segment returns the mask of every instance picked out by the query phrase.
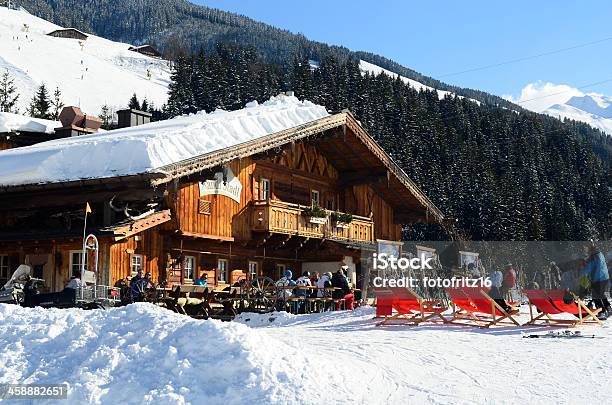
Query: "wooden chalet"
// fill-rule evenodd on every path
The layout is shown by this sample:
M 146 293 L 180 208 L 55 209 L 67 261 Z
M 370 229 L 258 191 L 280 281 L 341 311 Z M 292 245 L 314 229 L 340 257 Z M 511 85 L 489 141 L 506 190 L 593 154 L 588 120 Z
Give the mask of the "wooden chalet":
M 159 58 L 162 56 L 160 52 L 155 48 L 151 45 L 146 44 L 148 45 L 134 46 L 130 46 L 127 50 L 136 52 L 152 57 Z
M 170 164 L 149 172 L 132 175 L 38 184 L 0 186 L 0 278 L 5 278 L 21 263 L 31 264 L 37 276 L 44 278 L 51 289 L 62 289 L 74 270 L 80 269 L 85 202 L 89 202 L 93 212 L 89 215 L 87 233 L 94 233 L 99 241 L 98 282 L 112 284 L 140 269 L 152 274 L 153 279 L 173 283 L 190 283 L 205 270 L 217 284 L 231 283 L 248 272 L 277 279 L 285 269 L 292 269 L 295 274 L 305 271 L 334 271 L 341 261 L 347 263 L 354 274 L 360 271 L 360 248 L 373 246 L 378 239 L 400 241 L 402 224 L 443 221 L 443 215 L 399 167 L 366 132 L 350 112 L 341 112 L 261 137 Z M 351 213 L 352 221 L 347 224 L 335 224 L 329 216 L 313 219 L 304 214 L 315 204 L 331 212 Z M 92 258 L 89 254 L 87 267 L 93 269 Z
M 54 128 L 60 126 L 58 122 L 47 120 L 37 119 L 16 114 L 0 112 L 0 150 L 4 150 L 18 147 L 27 146 L 46 141 L 56 139 L 63 135 L 56 134 Z
M 73 28 L 62 28 L 48 33 L 47 35 L 60 38 L 64 38 L 82 40 L 86 40 L 88 37 L 88 35 L 77 29 Z

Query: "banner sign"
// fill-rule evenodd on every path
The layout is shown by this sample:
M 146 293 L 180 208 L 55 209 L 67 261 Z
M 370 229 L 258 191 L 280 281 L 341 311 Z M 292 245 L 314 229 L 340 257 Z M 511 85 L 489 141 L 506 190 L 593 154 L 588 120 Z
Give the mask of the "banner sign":
M 238 178 L 234 177 L 233 171 L 229 168 L 224 169 L 225 177 L 223 172 L 216 172 L 213 179 L 204 181 L 199 183 L 200 196 L 213 195 L 223 195 L 239 203 L 240 201 L 242 186 Z

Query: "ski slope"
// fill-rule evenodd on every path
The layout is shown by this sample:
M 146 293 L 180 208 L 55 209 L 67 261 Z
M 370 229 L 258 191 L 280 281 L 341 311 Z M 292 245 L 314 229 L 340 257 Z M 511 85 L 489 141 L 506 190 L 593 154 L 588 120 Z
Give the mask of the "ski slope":
M 51 37 L 46 34 L 61 27 L 34 16 L 22 10 L 11 10 L 0 6 L 0 72 L 8 71 L 13 78 L 20 94 L 19 105 L 20 112 L 24 113 L 38 86 L 44 82 L 50 93 L 58 86 L 62 92 L 62 100 L 65 105 L 79 106 L 87 114 L 98 115 L 103 105 L 107 104 L 114 110 L 126 107 L 131 96 L 135 91 L 141 101 L 145 97 L 159 107 L 167 101 L 167 89 L 170 79 L 170 68 L 168 62 L 143 55 L 128 50 L 129 44 L 115 42 L 91 35 L 84 41 L 62 38 Z
M 270 314 L 263 315 L 243 314 L 233 323 L 196 320 L 147 304 L 136 304 L 104 311 L 28 309 L 0 303 L 0 383 L 67 383 L 70 389 L 67 404 L 139 404 L 143 403 L 210 404 L 278 403 L 287 404 L 529 404 L 551 404 L 608 403 L 612 395 L 612 362 L 610 321 L 603 327 L 582 327 L 583 334 L 596 334 L 601 339 L 523 339 L 521 333 L 545 333 L 545 328 L 496 328 L 488 330 L 460 326 L 376 327 L 373 308 L 310 315 Z

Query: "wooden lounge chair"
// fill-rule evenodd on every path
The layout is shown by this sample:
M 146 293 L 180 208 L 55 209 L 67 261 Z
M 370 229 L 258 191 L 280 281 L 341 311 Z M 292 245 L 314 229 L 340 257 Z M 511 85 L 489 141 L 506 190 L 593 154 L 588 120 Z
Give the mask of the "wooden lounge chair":
M 481 288 L 444 288 L 449 295 L 454 308 L 451 319 L 448 323 L 470 326 L 476 326 L 484 328 L 500 324 L 521 326 L 510 313 L 503 308 L 489 296 L 485 290 Z
M 417 325 L 427 321 L 432 322 L 442 322 L 446 324 L 447 320 L 442 314 L 449 308 L 439 305 L 438 301 L 428 301 L 421 297 L 415 292 L 408 288 L 383 288 L 375 290 L 377 297 L 382 297 L 388 303 L 390 302 L 392 308 L 397 313 L 384 316 L 384 320 L 378 323 L 377 326 L 402 325 Z
M 600 311 L 600 309 L 593 310 L 589 309 L 585 303 L 581 299 L 572 294 L 573 300 L 569 305 L 565 303 L 564 298 L 566 294 L 564 290 L 548 290 L 546 293 L 550 299 L 551 303 L 557 308 L 562 311 L 573 315 L 578 318 L 576 324 L 571 326 L 586 324 L 597 324 L 602 325 L 603 323 L 596 316 Z

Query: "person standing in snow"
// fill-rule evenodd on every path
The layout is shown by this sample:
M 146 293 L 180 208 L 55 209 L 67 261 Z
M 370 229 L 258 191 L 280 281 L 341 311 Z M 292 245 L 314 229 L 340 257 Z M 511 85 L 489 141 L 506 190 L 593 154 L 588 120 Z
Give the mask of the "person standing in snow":
M 601 309 L 600 314 L 597 316 L 602 319 L 606 319 L 610 310 L 610 304 L 605 295 L 608 288 L 609 280 L 609 274 L 604 255 L 599 251 L 593 242 L 589 247 L 589 256 L 584 267 L 580 271 L 580 276 L 589 278 L 593 302 L 595 307 Z
M 342 265 L 340 269 L 334 274 L 331 280 L 332 287 L 338 288 L 333 292 L 332 297 L 335 299 L 345 299 L 345 309 L 354 309 L 354 296 L 349 285 L 348 280 L 344 274 L 344 270 L 348 270 L 348 266 Z M 336 306 L 336 310 L 340 310 L 341 303 L 337 301 Z
M 511 289 L 512 290 L 516 285 L 516 272 L 511 263 L 508 263 L 505 267 L 503 274 L 503 281 L 501 289 L 502 298 L 505 298 Z

